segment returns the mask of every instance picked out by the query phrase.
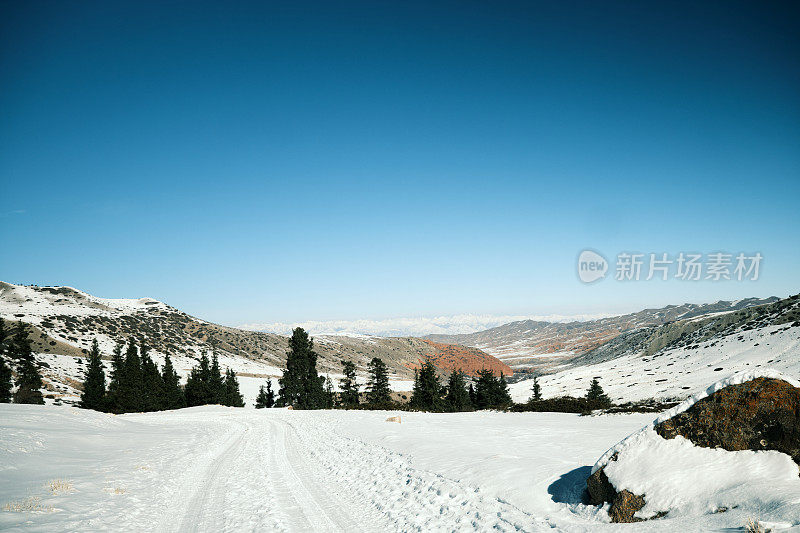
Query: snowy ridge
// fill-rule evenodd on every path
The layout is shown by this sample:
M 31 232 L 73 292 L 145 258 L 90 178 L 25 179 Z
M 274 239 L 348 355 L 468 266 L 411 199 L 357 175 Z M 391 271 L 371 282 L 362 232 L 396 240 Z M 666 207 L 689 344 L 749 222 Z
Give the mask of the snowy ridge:
M 22 314 L 29 323 L 40 323 L 42 318 L 53 315 L 88 316 L 111 316 L 121 313 L 135 313 L 148 312 L 153 309 L 164 310 L 172 310 L 169 306 L 153 298 L 125 299 L 109 299 L 96 297 L 71 287 L 32 287 L 0 282 L 0 316 L 12 317 Z

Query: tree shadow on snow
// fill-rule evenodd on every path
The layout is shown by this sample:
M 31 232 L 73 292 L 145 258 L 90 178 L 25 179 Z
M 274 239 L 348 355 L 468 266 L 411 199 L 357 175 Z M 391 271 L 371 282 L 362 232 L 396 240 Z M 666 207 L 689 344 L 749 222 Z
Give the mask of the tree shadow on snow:
M 591 473 L 592 466 L 582 466 L 564 474 L 550 485 L 547 490 L 554 502 L 572 504 L 588 504 L 588 494 L 586 490 L 586 481 Z

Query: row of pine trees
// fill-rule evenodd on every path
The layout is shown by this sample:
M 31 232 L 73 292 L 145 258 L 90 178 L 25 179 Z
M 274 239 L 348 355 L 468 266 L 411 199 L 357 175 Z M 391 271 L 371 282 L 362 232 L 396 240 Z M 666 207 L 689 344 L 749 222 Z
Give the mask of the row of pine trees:
M 89 354 L 80 406 L 85 408 L 114 413 L 157 411 L 212 404 L 240 407 L 245 406 L 235 373 L 229 368 L 222 374 L 216 352 L 210 360 L 204 353 L 183 386 L 168 354 L 161 369 L 150 356 L 146 346 L 131 339 L 126 345 L 118 344 L 112 353 L 108 383 L 98 343 L 94 341 Z M 385 409 L 400 407 L 391 398 L 388 369 L 380 358 L 373 358 L 368 366 L 369 378 L 363 394 L 356 379 L 356 367 L 352 361 L 342 361 L 343 376 L 339 383 L 339 393 L 335 394 L 332 379 L 319 375 L 316 367 L 317 357 L 312 338 L 301 328 L 296 328 L 290 338 L 285 369 L 276 394 L 270 381 L 261 388 L 255 402 L 255 408 L 288 407 L 303 409 L 319 409 L 335 407 Z M 416 372 L 409 407 L 416 410 L 456 412 L 495 408 L 505 409 L 513 404 L 503 373 L 498 378 L 488 369 L 479 371 L 476 379 L 470 380 L 459 370 L 452 371 L 446 384 L 442 384 L 431 361 L 426 360 Z M 43 404 L 42 381 L 32 350 L 27 325 L 20 322 L 11 333 L 0 318 L 0 402 Z M 611 402 L 595 377 L 585 398 L 593 405 L 609 406 Z M 534 377 L 531 398 L 526 405 L 531 408 L 543 401 L 538 378 Z M 16 380 L 12 379 L 12 366 L 16 374 Z
M 168 354 L 160 370 L 150 356 L 146 346 L 131 339 L 126 347 L 121 344 L 116 346 L 112 355 L 110 377 L 106 388 L 106 377 L 98 344 L 95 340 L 90 351 L 81 401 L 81 407 L 102 411 L 116 413 L 157 411 L 213 404 L 240 407 L 244 406 L 243 398 L 239 391 L 239 384 L 234 372 L 228 369 L 223 376 L 216 353 L 210 361 L 205 353 L 201 356 L 199 364 L 192 369 L 185 385 L 181 386 L 179 377 Z
M 333 393 L 333 384 L 329 377 L 320 376 L 316 368 L 317 355 L 313 348 L 313 341 L 302 328 L 296 328 L 289 342 L 286 369 L 279 381 L 280 387 L 276 398 L 269 381 L 266 388 L 262 387 L 257 398 L 256 407 L 289 406 L 300 409 L 318 409 L 335 407 L 354 408 L 360 407 L 380 409 L 398 407 L 392 401 L 387 367 L 380 358 L 373 358 L 368 365 L 369 377 L 363 397 L 356 379 L 356 365 L 351 361 L 342 361 L 342 378 L 339 383 L 339 394 Z M 492 371 L 487 369 L 479 372 L 476 380 L 467 384 L 468 378 L 459 370 L 452 372 L 446 385 L 440 382 L 434 365 L 428 359 L 415 373 L 415 380 L 409 406 L 414 409 L 430 411 L 467 411 L 478 409 L 509 407 L 512 402 L 504 375 L 495 377 Z

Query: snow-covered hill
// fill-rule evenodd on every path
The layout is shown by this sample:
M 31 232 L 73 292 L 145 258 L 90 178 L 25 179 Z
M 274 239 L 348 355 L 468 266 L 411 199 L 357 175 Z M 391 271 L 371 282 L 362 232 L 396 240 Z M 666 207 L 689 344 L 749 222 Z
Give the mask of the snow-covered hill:
M 21 321 L 33 326 L 33 347 L 39 361 L 45 364 L 43 371 L 48 399 L 76 399 L 78 382 L 82 379 L 84 360 L 93 340 L 97 339 L 104 357 L 110 357 L 115 344 L 133 339 L 147 345 L 154 360 L 161 365 L 164 355 L 170 355 L 178 372 L 184 377 L 196 363 L 201 353 L 216 350 L 223 368 L 229 367 L 239 374 L 245 399 L 250 405 L 261 384 L 282 374 L 288 338 L 281 335 L 243 330 L 219 325 L 194 317 L 152 298 L 130 299 L 109 299 L 99 298 L 70 287 L 23 286 L 0 282 L 0 317 L 10 322 Z M 336 379 L 341 371 L 342 359 L 352 360 L 363 375 L 370 360 L 378 356 L 388 365 L 395 391 L 409 391 L 414 367 L 427 356 L 447 370 L 455 365 L 465 369 L 488 367 L 507 368 L 494 358 L 477 349 L 435 344 L 412 337 L 378 337 L 362 336 L 322 336 L 315 339 L 315 348 L 319 355 L 318 370 Z
M 791 375 L 800 375 L 800 296 L 794 296 L 773 303 L 732 312 L 689 318 L 660 326 L 640 328 L 626 333 L 586 354 L 567 359 L 550 374 L 541 376 L 539 380 L 544 397 L 568 395 L 583 396 L 595 376 L 609 395 L 615 401 L 629 401 L 648 398 L 684 399 L 693 391 L 732 373 L 768 368 L 773 368 Z M 531 381 L 527 379 L 511 385 L 512 397 L 518 402 L 530 397 Z
M 586 321 L 558 322 L 526 320 L 513 322 L 475 333 L 456 335 L 429 335 L 426 339 L 475 347 L 495 356 L 513 368 L 543 371 L 558 365 L 565 359 L 588 352 L 610 341 L 625 332 L 648 326 L 656 326 L 671 322 L 733 311 L 775 302 L 779 298 L 772 297 L 763 299 L 751 298 L 734 301 L 723 301 L 707 304 L 694 304 L 672 305 L 663 308 L 643 310 L 635 313 Z

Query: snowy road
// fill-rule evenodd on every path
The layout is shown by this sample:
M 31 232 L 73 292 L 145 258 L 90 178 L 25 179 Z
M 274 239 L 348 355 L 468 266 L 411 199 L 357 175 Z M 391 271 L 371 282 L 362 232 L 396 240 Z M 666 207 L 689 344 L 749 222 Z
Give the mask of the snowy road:
M 625 526 L 608 524 L 604 510 L 578 503 L 588 467 L 604 450 L 651 419 L 648 415 L 597 417 L 535 413 L 511 414 L 482 412 L 454 414 L 403 413 L 403 424 L 386 423 L 386 412 L 350 411 L 311 412 L 203 407 L 170 412 L 114 416 L 66 407 L 0 405 L 0 504 L 13 510 L 0 511 L 0 531 L 155 531 L 159 532 L 322 531 L 617 531 Z M 733 511 L 701 518 L 685 517 L 637 524 L 637 531 L 722 531 L 745 521 Z M 62 490 L 51 490 L 53 480 L 63 480 Z

